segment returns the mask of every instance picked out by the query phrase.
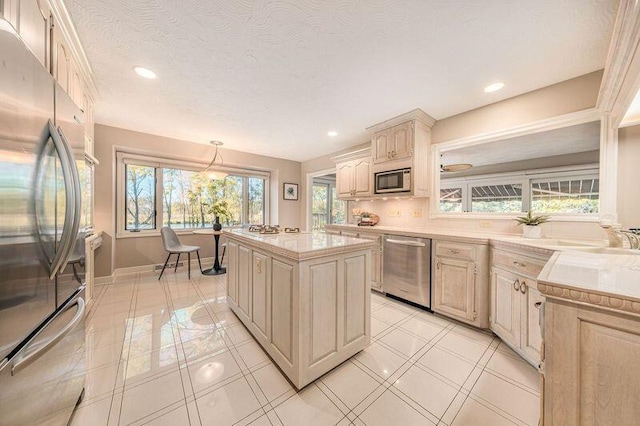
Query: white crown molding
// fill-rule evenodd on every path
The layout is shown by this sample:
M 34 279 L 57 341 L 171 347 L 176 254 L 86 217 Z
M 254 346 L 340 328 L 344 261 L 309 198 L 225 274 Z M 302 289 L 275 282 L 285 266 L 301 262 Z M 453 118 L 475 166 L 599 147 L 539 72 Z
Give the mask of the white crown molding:
M 91 98 L 96 99 L 98 94 L 98 90 L 93 77 L 94 74 L 77 32 L 75 26 L 66 6 L 62 0 L 48 0 L 54 19 L 54 25 L 58 25 L 66 38 L 69 42 L 71 52 L 80 68 L 84 78 L 85 84 Z
M 382 130 L 404 123 L 411 120 L 418 120 L 422 122 L 430 128 L 435 124 L 436 120 L 432 117 L 419 108 L 413 110 L 390 119 L 380 123 L 367 127 L 366 130 L 371 133 L 375 133 Z
M 640 55 L 638 51 L 640 44 L 640 3 L 635 0 L 621 0 L 620 2 L 606 61 L 605 69 L 597 101 L 597 107 L 611 116 L 610 124 L 616 128 L 618 127 L 637 92 L 640 87 Z
M 369 148 L 364 148 L 335 156 L 330 158 L 331 161 L 335 163 L 339 163 L 371 156 L 371 147 L 367 147 Z

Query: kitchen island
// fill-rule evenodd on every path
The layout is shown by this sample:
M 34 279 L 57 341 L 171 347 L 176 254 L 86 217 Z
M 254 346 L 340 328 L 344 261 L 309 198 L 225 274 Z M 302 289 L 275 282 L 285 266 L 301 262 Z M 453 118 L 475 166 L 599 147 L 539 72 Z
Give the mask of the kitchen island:
M 369 345 L 370 341 L 370 273 L 371 249 L 376 245 L 373 241 L 322 233 L 260 234 L 241 229 L 225 233 L 227 240 L 227 301 L 233 311 L 294 385 L 300 389 Z

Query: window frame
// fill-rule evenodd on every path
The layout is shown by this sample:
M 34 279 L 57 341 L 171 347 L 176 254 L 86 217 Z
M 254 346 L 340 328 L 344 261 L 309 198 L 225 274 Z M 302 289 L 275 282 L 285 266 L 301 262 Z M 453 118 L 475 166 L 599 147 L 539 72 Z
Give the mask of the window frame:
M 170 168 L 196 172 L 202 171 L 208 164 L 168 157 L 159 157 L 122 150 L 116 150 L 116 198 L 115 202 L 116 230 L 116 239 L 123 238 L 148 237 L 160 236 L 160 230 L 163 225 L 164 214 L 163 210 L 163 168 Z M 156 225 L 155 229 L 126 230 L 126 164 L 155 167 L 155 217 Z M 259 178 L 264 179 L 264 197 L 263 210 L 265 223 L 270 223 L 270 183 L 271 175 L 268 171 L 240 168 L 224 167 L 218 169 L 225 171 L 231 175 L 246 178 Z M 248 216 L 248 179 L 243 179 L 243 221 Z M 175 229 L 177 234 L 191 234 L 194 229 L 208 229 L 206 228 L 185 228 Z
M 484 176 L 473 176 L 454 179 L 441 180 L 439 188 L 462 188 L 462 212 L 440 212 L 441 217 L 464 217 L 491 217 L 496 218 L 505 217 L 512 218 L 530 210 L 532 201 L 532 183 L 549 180 L 561 180 L 567 178 L 599 179 L 598 164 L 572 166 L 544 169 L 514 173 L 495 174 Z M 491 213 L 471 211 L 472 203 L 472 187 L 479 186 L 504 185 L 502 184 L 522 184 L 522 212 L 499 212 Z M 552 213 L 538 212 L 541 213 L 550 214 L 555 218 L 570 217 L 573 221 L 577 215 L 573 213 Z M 583 213 L 578 216 L 592 221 L 594 217 L 598 217 L 599 213 Z M 437 200 L 439 209 L 440 200 L 439 191 Z M 601 195 L 601 185 L 599 193 Z

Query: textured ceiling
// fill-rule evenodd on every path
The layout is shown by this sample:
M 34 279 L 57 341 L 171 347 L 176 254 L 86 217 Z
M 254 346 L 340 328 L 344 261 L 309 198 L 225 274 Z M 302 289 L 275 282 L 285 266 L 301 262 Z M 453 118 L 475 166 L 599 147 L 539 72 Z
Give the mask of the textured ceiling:
M 365 128 L 418 107 L 439 119 L 603 68 L 617 7 L 616 0 L 455 0 L 288 0 L 216 0 L 66 0 L 92 67 L 100 94 L 95 115 L 98 123 L 204 143 L 212 139 L 224 141 L 227 148 L 302 161 L 339 150 L 367 140 Z M 133 65 L 147 66 L 158 74 L 157 80 L 143 80 L 132 72 Z M 492 95 L 483 94 L 483 86 L 498 79 L 506 82 L 506 88 Z M 329 129 L 336 129 L 340 135 L 333 139 L 326 136 Z

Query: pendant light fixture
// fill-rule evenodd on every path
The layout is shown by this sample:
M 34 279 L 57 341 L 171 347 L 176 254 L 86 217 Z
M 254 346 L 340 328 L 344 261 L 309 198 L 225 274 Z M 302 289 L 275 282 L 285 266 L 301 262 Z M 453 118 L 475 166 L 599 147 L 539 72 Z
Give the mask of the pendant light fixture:
M 215 146 L 215 153 L 212 160 L 209 164 L 201 173 L 213 180 L 222 179 L 226 178 L 229 174 L 221 170 L 215 170 L 215 168 L 219 168 L 223 166 L 223 160 L 222 156 L 218 153 L 218 147 L 223 145 L 223 142 L 217 141 L 210 141 L 210 144 Z M 216 161 L 219 159 L 217 163 Z

